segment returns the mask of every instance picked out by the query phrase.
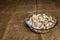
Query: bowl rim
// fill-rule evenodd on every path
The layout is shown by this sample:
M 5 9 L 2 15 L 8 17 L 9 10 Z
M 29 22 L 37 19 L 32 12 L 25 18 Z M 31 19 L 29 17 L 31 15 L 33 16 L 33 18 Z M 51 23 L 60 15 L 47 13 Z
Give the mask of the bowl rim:
M 54 26 L 48 29 L 39 29 L 32 27 L 33 26 L 28 24 L 26 18 L 25 20 L 25 24 L 30 28 L 40 30 L 49 30 L 57 27 L 58 21 L 57 19 L 56 25 L 55 23 Z
M 39 14 L 41 13 L 36 13 L 36 11 L 34 11 L 34 12 L 29 14 L 29 15 L 26 16 L 24 20 L 25 20 L 25 24 L 30 28 L 40 30 L 48 30 L 52 29 L 56 27 L 59 21 L 56 16 L 52 16 L 50 13 L 50 15 L 46 14 L 49 16 L 50 16 L 54 17 L 56 21 L 53 27 L 52 27 L 48 29 L 38 29 L 31 26 L 33 25 L 29 25 L 27 22 L 28 17 L 29 17 L 33 14 Z M 42 14 L 44 14 L 43 12 Z

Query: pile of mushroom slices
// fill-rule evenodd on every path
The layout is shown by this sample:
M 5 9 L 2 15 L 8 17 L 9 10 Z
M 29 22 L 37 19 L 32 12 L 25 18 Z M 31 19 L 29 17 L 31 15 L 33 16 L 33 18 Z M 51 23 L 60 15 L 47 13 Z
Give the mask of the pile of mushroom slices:
M 33 27 L 33 28 L 40 29 L 48 29 L 54 27 L 52 25 L 56 22 L 54 21 L 52 16 L 49 16 L 45 14 L 33 14 L 29 19 L 27 23 Z

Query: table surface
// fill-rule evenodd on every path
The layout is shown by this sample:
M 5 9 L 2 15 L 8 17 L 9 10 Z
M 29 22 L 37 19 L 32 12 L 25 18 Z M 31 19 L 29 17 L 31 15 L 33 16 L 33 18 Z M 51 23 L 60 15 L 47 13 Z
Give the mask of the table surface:
M 37 7 L 37 9 L 45 13 L 51 14 L 55 16 L 57 16 L 58 19 L 60 19 L 60 2 L 58 1 L 54 1 L 50 0 L 52 1 L 48 0 L 44 1 L 45 0 L 39 0 L 37 1 L 37 5 L 36 4 L 36 0 L 24 0 L 26 1 L 22 0 L 16 0 L 12 2 L 10 1 L 4 2 L 4 4 L 2 3 L 0 3 L 1 4 L 0 7 L 0 40 L 60 40 L 60 26 L 59 28 L 60 25 L 57 25 L 59 26 L 55 29 L 54 29 L 47 33 L 43 34 L 38 34 L 33 32 L 25 25 L 24 21 L 25 15 L 26 17 L 29 13 L 27 12 L 31 12 L 36 11 L 36 5 Z M 2 2 L 3 2 L 3 1 L 2 0 Z M 59 21 L 59 23 L 60 23 L 60 22 Z

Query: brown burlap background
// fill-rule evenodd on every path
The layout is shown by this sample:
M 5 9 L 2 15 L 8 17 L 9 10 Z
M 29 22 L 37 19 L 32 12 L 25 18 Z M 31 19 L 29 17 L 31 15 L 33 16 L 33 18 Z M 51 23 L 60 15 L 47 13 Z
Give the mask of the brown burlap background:
M 55 29 L 45 34 L 38 34 L 31 31 L 29 29 L 25 24 L 24 21 L 25 16 L 28 14 L 27 12 L 35 11 L 36 9 L 36 0 L 0 0 L 0 40 L 60 40 L 60 27 L 58 24 L 58 28 Z M 46 10 L 42 12 L 48 12 L 50 14 L 57 16 L 57 18 L 60 18 L 60 1 L 58 0 L 37 0 L 37 9 L 42 10 Z

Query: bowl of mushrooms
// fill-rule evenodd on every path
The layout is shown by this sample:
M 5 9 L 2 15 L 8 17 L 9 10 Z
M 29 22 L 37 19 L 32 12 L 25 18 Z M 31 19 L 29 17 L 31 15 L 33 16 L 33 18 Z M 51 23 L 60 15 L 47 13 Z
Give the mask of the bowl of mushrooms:
M 45 13 L 36 12 L 32 12 L 25 18 L 25 22 L 28 27 L 33 31 L 39 33 L 44 33 L 48 32 L 57 26 L 58 22 L 57 18 L 55 17 L 57 16 L 53 16 L 48 13 L 47 14 Z

